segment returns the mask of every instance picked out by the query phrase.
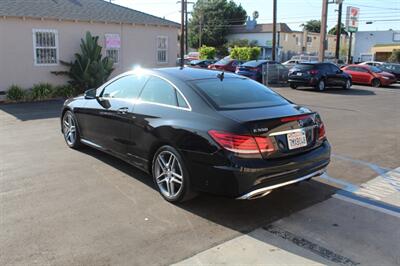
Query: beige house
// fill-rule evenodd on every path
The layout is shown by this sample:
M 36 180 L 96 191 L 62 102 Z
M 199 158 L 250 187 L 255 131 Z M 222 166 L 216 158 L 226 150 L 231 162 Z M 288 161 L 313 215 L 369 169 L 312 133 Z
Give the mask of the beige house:
M 147 14 L 123 7 L 101 0 L 38 0 L 34 1 L 14 0 L 0 0 L 0 93 L 5 91 L 10 85 L 15 84 L 27 88 L 38 82 L 48 82 L 54 84 L 65 84 L 67 79 L 61 76 L 55 76 L 49 72 L 67 69 L 60 64 L 60 60 L 71 61 L 75 53 L 79 52 L 81 39 L 88 30 L 95 36 L 99 36 L 99 41 L 103 49 L 103 55 L 109 55 L 115 62 L 113 76 L 128 70 L 137 65 L 145 67 L 156 67 L 175 66 L 177 57 L 177 40 L 179 24 Z

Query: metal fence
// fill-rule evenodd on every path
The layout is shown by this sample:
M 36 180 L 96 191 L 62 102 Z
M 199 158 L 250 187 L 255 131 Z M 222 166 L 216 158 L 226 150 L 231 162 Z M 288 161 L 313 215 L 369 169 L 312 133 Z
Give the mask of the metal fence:
M 264 85 L 277 84 L 286 84 L 288 81 L 288 72 L 289 72 L 288 68 L 280 64 L 263 64 L 262 67 L 262 81 Z

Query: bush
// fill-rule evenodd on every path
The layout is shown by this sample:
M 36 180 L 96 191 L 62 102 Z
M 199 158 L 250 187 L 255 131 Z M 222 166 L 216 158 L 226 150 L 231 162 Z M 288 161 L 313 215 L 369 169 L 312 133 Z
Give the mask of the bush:
M 213 47 L 211 47 L 203 45 L 199 50 L 200 55 L 200 59 L 214 59 L 214 58 L 216 54 L 216 49 Z
M 12 85 L 7 91 L 6 94 L 6 98 L 11 101 L 20 101 L 24 99 L 26 94 L 26 92 L 20 87 L 16 85 Z
M 48 83 L 42 83 L 38 84 L 35 84 L 30 92 L 31 99 L 34 100 L 44 100 L 52 97 L 54 89 L 52 85 Z
M 53 90 L 53 92 L 52 96 L 55 97 L 69 98 L 74 96 L 76 95 L 76 91 L 74 87 L 70 85 L 58 85 L 60 86 L 56 86 Z
M 237 47 L 237 46 L 233 48 L 232 47 L 230 56 L 233 60 L 234 59 L 245 61 L 254 60 L 258 59 L 259 56 L 261 51 L 259 47 Z
M 400 63 L 400 49 L 394 49 L 392 53 L 388 60 L 389 62 L 396 63 Z

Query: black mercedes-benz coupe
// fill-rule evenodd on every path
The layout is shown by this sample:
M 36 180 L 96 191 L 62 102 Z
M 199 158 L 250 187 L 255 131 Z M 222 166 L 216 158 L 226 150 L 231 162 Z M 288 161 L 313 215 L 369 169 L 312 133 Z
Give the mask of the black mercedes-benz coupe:
M 267 195 L 274 189 L 310 179 L 323 173 L 330 160 L 330 146 L 326 138 L 324 125 L 319 115 L 305 107 L 297 105 L 264 86 L 248 78 L 218 71 L 188 68 L 165 68 L 150 70 L 138 69 L 119 75 L 98 88 L 89 90 L 82 96 L 67 100 L 63 107 L 61 118 L 61 129 L 68 147 L 78 148 L 82 143 L 114 155 L 151 174 L 160 193 L 169 202 L 180 202 L 191 198 L 199 192 L 204 192 L 242 199 L 252 199 Z

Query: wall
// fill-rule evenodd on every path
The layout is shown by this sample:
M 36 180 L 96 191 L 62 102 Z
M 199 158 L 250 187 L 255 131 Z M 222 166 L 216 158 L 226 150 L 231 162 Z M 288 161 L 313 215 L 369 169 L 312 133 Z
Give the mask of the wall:
M 352 54 L 355 62 L 360 61 L 363 55 L 372 55 L 371 50 L 372 47 L 377 44 L 400 44 L 399 40 L 398 42 L 394 41 L 393 36 L 394 38 L 394 33 L 400 33 L 400 31 L 360 31 L 355 33 L 354 40 L 354 45 Z
M 16 84 L 26 88 L 30 88 L 33 84 L 41 82 L 48 82 L 54 84 L 63 84 L 68 80 L 64 77 L 52 75 L 49 71 L 54 71 L 65 70 L 66 68 L 60 65 L 54 66 L 35 66 L 33 52 L 33 38 L 32 29 L 54 29 L 58 31 L 59 53 L 59 59 L 69 61 L 73 59 L 73 54 L 79 51 L 80 39 L 84 37 L 86 31 L 90 31 L 94 35 L 99 36 L 99 42 L 104 48 L 104 33 L 119 33 L 121 38 L 120 63 L 115 65 L 115 69 L 112 75 L 114 76 L 130 69 L 134 65 L 138 64 L 145 67 L 154 67 L 175 66 L 177 55 L 177 37 L 178 29 L 171 27 L 152 26 L 125 24 L 113 24 L 80 22 L 49 20 L 42 20 L 15 18 L 0 18 L 0 91 L 4 91 L 12 84 Z M 168 36 L 168 64 L 157 64 L 156 51 L 156 39 L 158 35 Z
M 232 40 L 243 39 L 247 39 L 250 41 L 256 40 L 259 46 L 267 46 L 267 43 L 271 43 L 272 45 L 272 33 L 238 33 L 234 34 L 230 34 L 226 37 L 228 41 Z

